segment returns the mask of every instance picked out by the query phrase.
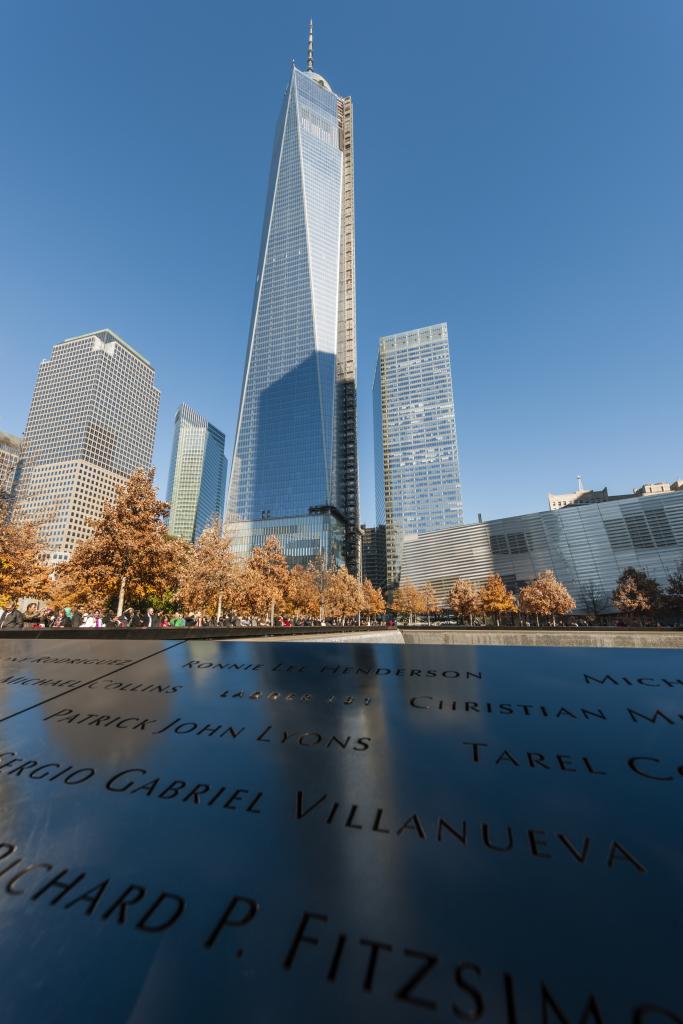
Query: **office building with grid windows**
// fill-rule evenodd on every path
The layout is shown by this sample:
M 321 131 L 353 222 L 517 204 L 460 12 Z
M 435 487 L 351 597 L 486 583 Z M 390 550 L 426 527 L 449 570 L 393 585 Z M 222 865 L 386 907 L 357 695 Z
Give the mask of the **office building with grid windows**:
M 312 35 L 306 72 L 293 66 L 276 135 L 228 495 L 227 523 L 240 525 L 238 531 L 246 550 L 255 545 L 267 520 L 290 561 L 298 560 L 301 546 L 294 538 L 306 537 L 305 547 L 331 561 L 344 561 L 352 574 L 358 572 L 360 557 L 356 421 L 355 281 L 352 100 L 335 95 L 327 81 L 313 70 Z M 340 553 L 336 542 L 340 524 L 345 536 Z
M 0 431 L 0 500 L 8 501 L 11 496 L 17 465 L 21 454 L 22 440 L 17 436 Z
M 501 575 L 507 587 L 516 593 L 542 571 L 550 569 L 574 597 L 578 612 L 602 613 L 611 610 L 611 595 L 622 572 L 631 566 L 646 573 L 664 586 L 683 560 L 683 489 L 673 489 L 668 492 L 624 497 L 602 502 L 568 506 L 554 510 L 453 527 L 420 537 L 406 538 L 403 548 L 403 574 L 418 587 L 431 582 L 444 605 L 453 581 L 464 577 L 480 587 L 492 572 Z
M 195 541 L 212 519 L 223 516 L 227 468 L 227 461 L 224 453 L 225 434 L 183 403 L 176 412 L 174 436 L 169 473 L 167 499 L 171 506 L 168 522 L 169 532 L 190 542 Z
M 386 572 L 388 589 L 398 586 L 401 579 L 401 553 L 404 536 L 421 535 L 462 523 L 463 515 L 447 323 L 430 326 L 380 338 L 373 391 L 375 455 L 376 524 L 386 526 Z
M 154 383 L 155 372 L 149 362 L 112 331 L 102 330 L 69 339 L 53 347 L 51 358 L 41 362 L 27 422 L 22 456 L 17 470 L 13 498 L 13 515 L 33 520 L 40 525 L 48 562 L 67 560 L 77 542 L 91 534 L 87 519 L 100 517 L 105 501 L 113 499 L 119 486 L 138 468 L 150 469 L 158 416 L 159 392 Z
M 387 586 L 386 553 L 386 527 L 382 525 L 371 527 L 361 525 L 362 539 L 362 577 L 369 580 L 374 587 L 378 588 L 384 592 Z

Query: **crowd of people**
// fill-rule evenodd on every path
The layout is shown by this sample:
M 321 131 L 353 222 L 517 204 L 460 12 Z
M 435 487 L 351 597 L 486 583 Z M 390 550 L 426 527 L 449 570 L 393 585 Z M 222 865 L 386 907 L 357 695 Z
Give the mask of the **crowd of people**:
M 0 605 L 0 630 L 18 630 L 52 628 L 80 629 L 85 628 L 124 629 L 210 627 L 271 627 L 270 619 L 247 618 L 228 615 L 209 617 L 180 611 L 160 612 L 151 607 L 144 609 L 128 608 L 119 616 L 111 609 L 91 608 L 41 608 L 37 602 L 30 602 L 22 612 L 17 602 L 9 602 L 4 606 Z M 619 616 L 567 616 L 558 617 L 551 625 L 559 629 L 628 628 L 633 625 Z M 469 621 L 455 617 L 445 611 L 426 619 L 416 616 L 412 625 L 418 626 L 447 627 L 491 628 L 491 623 L 481 616 L 473 616 Z M 338 626 L 337 620 L 305 617 L 285 617 L 275 615 L 273 625 L 285 628 L 308 626 Z M 516 614 L 502 617 L 505 621 L 498 624 L 510 628 L 538 628 L 539 624 L 524 616 Z M 394 627 L 398 618 L 388 612 L 384 615 L 362 620 L 370 624 Z M 654 617 L 640 620 L 640 625 L 661 628 L 681 628 L 681 623 L 662 622 Z M 407 624 L 409 618 L 399 616 L 397 621 Z M 352 624 L 355 618 L 347 621 Z
M 0 607 L 0 629 L 85 628 L 106 628 L 110 629 L 133 628 L 161 628 L 208 624 L 206 620 L 197 622 L 196 617 L 183 615 L 180 611 L 168 613 L 158 613 L 151 607 L 141 610 L 130 607 L 120 615 L 116 615 L 111 609 L 51 608 L 41 609 L 37 603 L 29 603 L 23 612 L 14 601 L 4 608 Z
M 234 616 L 210 617 L 194 614 L 186 614 L 179 610 L 170 612 L 157 612 L 152 606 L 142 610 L 129 607 L 119 617 L 112 609 L 50 608 L 40 609 L 37 602 L 27 604 L 25 611 L 21 611 L 16 602 L 11 602 L 4 607 L 0 605 L 0 629 L 15 630 L 53 628 L 102 628 L 106 629 L 208 627 L 241 627 L 270 626 L 270 620 L 239 618 Z M 292 619 L 276 615 L 274 625 L 286 628 L 294 626 L 320 626 L 320 621 L 316 619 Z
M 119 617 L 112 609 L 50 608 L 40 609 L 38 603 L 32 601 L 22 612 L 15 601 L 4 606 L 0 605 L 0 629 L 15 630 L 53 628 L 88 628 L 127 629 L 197 627 L 271 627 L 270 619 L 248 618 L 226 615 L 219 617 L 209 617 L 180 611 L 158 612 L 151 607 L 141 610 L 129 607 Z M 337 625 L 336 621 L 306 617 L 286 617 L 275 615 L 273 625 L 284 628 L 304 626 Z M 381 616 L 382 625 L 395 625 L 392 617 Z

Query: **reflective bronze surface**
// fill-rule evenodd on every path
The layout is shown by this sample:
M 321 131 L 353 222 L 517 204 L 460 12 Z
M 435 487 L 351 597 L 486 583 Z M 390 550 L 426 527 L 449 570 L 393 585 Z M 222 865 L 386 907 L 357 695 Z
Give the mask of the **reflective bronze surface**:
M 568 650 L 488 647 L 182 642 L 164 649 L 160 641 L 56 641 L 0 640 L 0 1006 L 7 1021 L 475 1021 L 514 1024 L 661 1024 L 683 1021 L 681 949 L 683 658 L 677 651 Z

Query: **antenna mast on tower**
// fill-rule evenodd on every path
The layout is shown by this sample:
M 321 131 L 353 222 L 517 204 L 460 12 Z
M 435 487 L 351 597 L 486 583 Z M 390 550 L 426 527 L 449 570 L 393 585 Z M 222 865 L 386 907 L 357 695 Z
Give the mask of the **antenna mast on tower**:
M 309 72 L 313 71 L 313 22 L 311 18 L 309 25 L 308 47 L 307 68 Z

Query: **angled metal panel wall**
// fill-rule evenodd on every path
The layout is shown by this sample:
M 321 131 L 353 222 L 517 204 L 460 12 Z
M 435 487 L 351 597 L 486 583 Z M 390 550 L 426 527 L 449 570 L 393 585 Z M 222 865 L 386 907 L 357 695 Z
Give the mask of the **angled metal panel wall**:
M 435 533 L 406 539 L 403 546 L 403 576 L 419 586 L 431 581 L 444 602 L 455 578 L 467 578 L 479 586 L 492 571 L 500 574 L 508 586 L 517 590 L 541 571 L 551 569 L 576 600 L 578 610 L 589 608 L 590 595 L 609 597 L 624 569 L 632 565 L 646 572 L 663 585 L 683 559 L 683 490 L 666 494 L 638 497 L 490 521 L 486 523 L 452 527 Z

